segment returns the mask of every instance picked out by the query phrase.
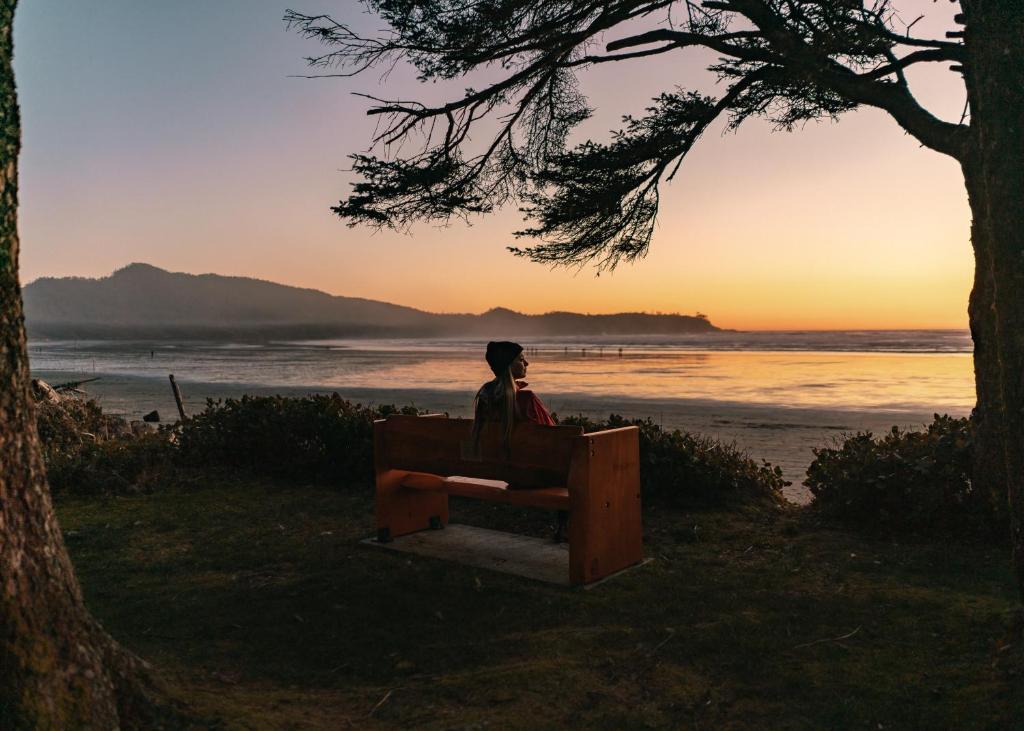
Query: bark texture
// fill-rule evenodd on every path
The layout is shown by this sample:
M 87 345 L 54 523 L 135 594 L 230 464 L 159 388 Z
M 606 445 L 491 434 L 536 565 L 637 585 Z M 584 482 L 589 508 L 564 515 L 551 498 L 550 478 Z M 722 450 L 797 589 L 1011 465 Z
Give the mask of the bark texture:
M 0 0 L 0 241 L 0 729 L 43 729 L 156 727 L 162 724 L 155 712 L 158 695 L 143 662 L 120 648 L 88 613 L 53 511 L 36 428 L 31 397 L 21 293 L 18 281 L 17 188 L 17 160 L 20 147 L 20 124 L 12 66 L 12 26 L 16 0 Z
M 993 272 L 987 232 L 989 228 L 983 175 L 969 163 L 964 163 L 963 169 L 972 215 L 971 235 L 975 258 L 974 282 L 969 301 L 969 319 L 974 351 L 973 360 L 977 401 L 971 415 L 974 438 L 972 460 L 972 486 L 987 495 L 999 525 L 1006 531 L 1009 519 L 1008 511 L 1006 453 L 1001 394 L 997 335 L 995 325 Z
M 981 420 L 978 469 L 1002 480 L 1010 526 L 1011 547 L 1018 586 L 1024 599 L 1024 387 L 1024 117 L 1024 4 L 1017 0 L 964 0 L 966 61 L 964 65 L 971 112 L 971 139 L 962 163 L 973 216 L 972 237 L 977 263 L 975 288 L 971 303 L 972 331 L 976 338 L 975 364 Z M 993 464 L 1000 450 L 1004 461 L 1001 471 Z

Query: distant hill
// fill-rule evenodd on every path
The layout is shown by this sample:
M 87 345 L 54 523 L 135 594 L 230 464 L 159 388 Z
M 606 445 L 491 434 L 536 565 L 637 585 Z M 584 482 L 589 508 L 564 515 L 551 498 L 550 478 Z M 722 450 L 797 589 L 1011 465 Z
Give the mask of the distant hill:
M 374 300 L 331 295 L 317 290 L 293 287 L 256 279 L 209 274 L 197 275 L 169 272 L 147 264 L 135 263 L 102 278 L 42 278 L 24 287 L 26 322 L 31 337 L 68 338 L 225 339 L 305 339 L 339 337 L 426 337 L 470 335 L 493 337 L 535 335 L 674 334 L 718 331 L 705 317 L 635 313 L 588 315 L 567 312 L 527 315 L 499 307 L 480 314 L 437 314 Z

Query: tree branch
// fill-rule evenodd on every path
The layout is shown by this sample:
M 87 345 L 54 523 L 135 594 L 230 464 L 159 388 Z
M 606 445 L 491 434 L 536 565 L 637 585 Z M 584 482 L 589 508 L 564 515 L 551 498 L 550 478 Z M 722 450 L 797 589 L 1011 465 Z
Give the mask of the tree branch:
M 674 44 L 670 44 L 653 49 L 629 53 L 604 56 L 598 56 L 590 55 L 575 59 L 562 65 L 563 68 L 567 68 L 595 64 L 620 61 L 662 54 L 671 51 L 678 50 L 679 46 Z
M 609 42 L 605 48 L 609 52 L 657 42 L 668 42 L 677 47 L 700 46 L 706 47 L 745 61 L 773 63 L 778 60 L 773 55 L 758 49 L 729 43 L 728 41 L 743 38 L 761 38 L 759 33 L 743 32 L 710 36 L 702 34 L 664 29 L 660 29 Z
M 963 126 L 942 121 L 920 106 L 906 87 L 862 77 L 847 67 L 809 46 L 786 26 L 785 21 L 764 0 L 729 0 L 728 5 L 731 9 L 740 12 L 760 29 L 768 42 L 784 60 L 782 65 L 805 76 L 812 82 L 833 90 L 854 102 L 880 108 L 886 111 L 907 131 L 927 147 L 959 159 L 964 153 L 967 129 Z
M 955 52 L 951 49 L 941 48 L 915 51 L 899 59 L 895 59 L 890 63 L 857 76 L 865 80 L 876 80 L 900 71 L 914 64 L 922 62 L 949 61 L 958 61 L 962 59 L 962 52 Z

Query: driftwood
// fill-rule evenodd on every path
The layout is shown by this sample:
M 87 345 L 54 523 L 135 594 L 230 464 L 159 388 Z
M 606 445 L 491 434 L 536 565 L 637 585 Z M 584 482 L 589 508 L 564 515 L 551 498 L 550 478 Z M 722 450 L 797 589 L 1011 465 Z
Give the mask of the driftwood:
M 41 379 L 32 379 L 31 384 L 33 395 L 37 402 L 46 403 L 60 403 L 62 399 L 59 392 Z
M 67 382 L 51 386 L 43 380 L 38 378 L 32 379 L 31 384 L 34 396 L 37 402 L 55 403 L 60 403 L 63 399 L 62 394 L 66 394 L 71 393 L 81 395 L 88 395 L 83 391 L 79 387 L 87 383 L 99 380 L 100 376 L 87 379 Z
M 179 387 L 175 380 L 174 374 L 170 374 L 169 379 L 180 417 L 181 422 L 187 421 L 187 418 L 183 406 L 182 399 Z
M 59 384 L 52 387 L 54 391 L 60 392 L 69 391 L 77 393 L 85 393 L 78 388 L 87 383 L 99 380 L 102 378 L 99 376 L 77 381 L 71 381 Z

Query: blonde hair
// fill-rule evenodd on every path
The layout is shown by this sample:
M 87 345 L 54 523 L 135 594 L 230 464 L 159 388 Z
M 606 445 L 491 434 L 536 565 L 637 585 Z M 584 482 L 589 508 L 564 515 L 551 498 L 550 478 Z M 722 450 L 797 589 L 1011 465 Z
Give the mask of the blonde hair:
M 478 391 L 474 400 L 474 421 L 472 435 L 473 451 L 478 452 L 480 435 L 484 423 L 490 421 L 500 421 L 503 429 L 503 442 L 506 453 L 510 452 L 511 437 L 516 415 L 516 385 L 510 367 L 506 367 L 494 380 L 487 383 Z

